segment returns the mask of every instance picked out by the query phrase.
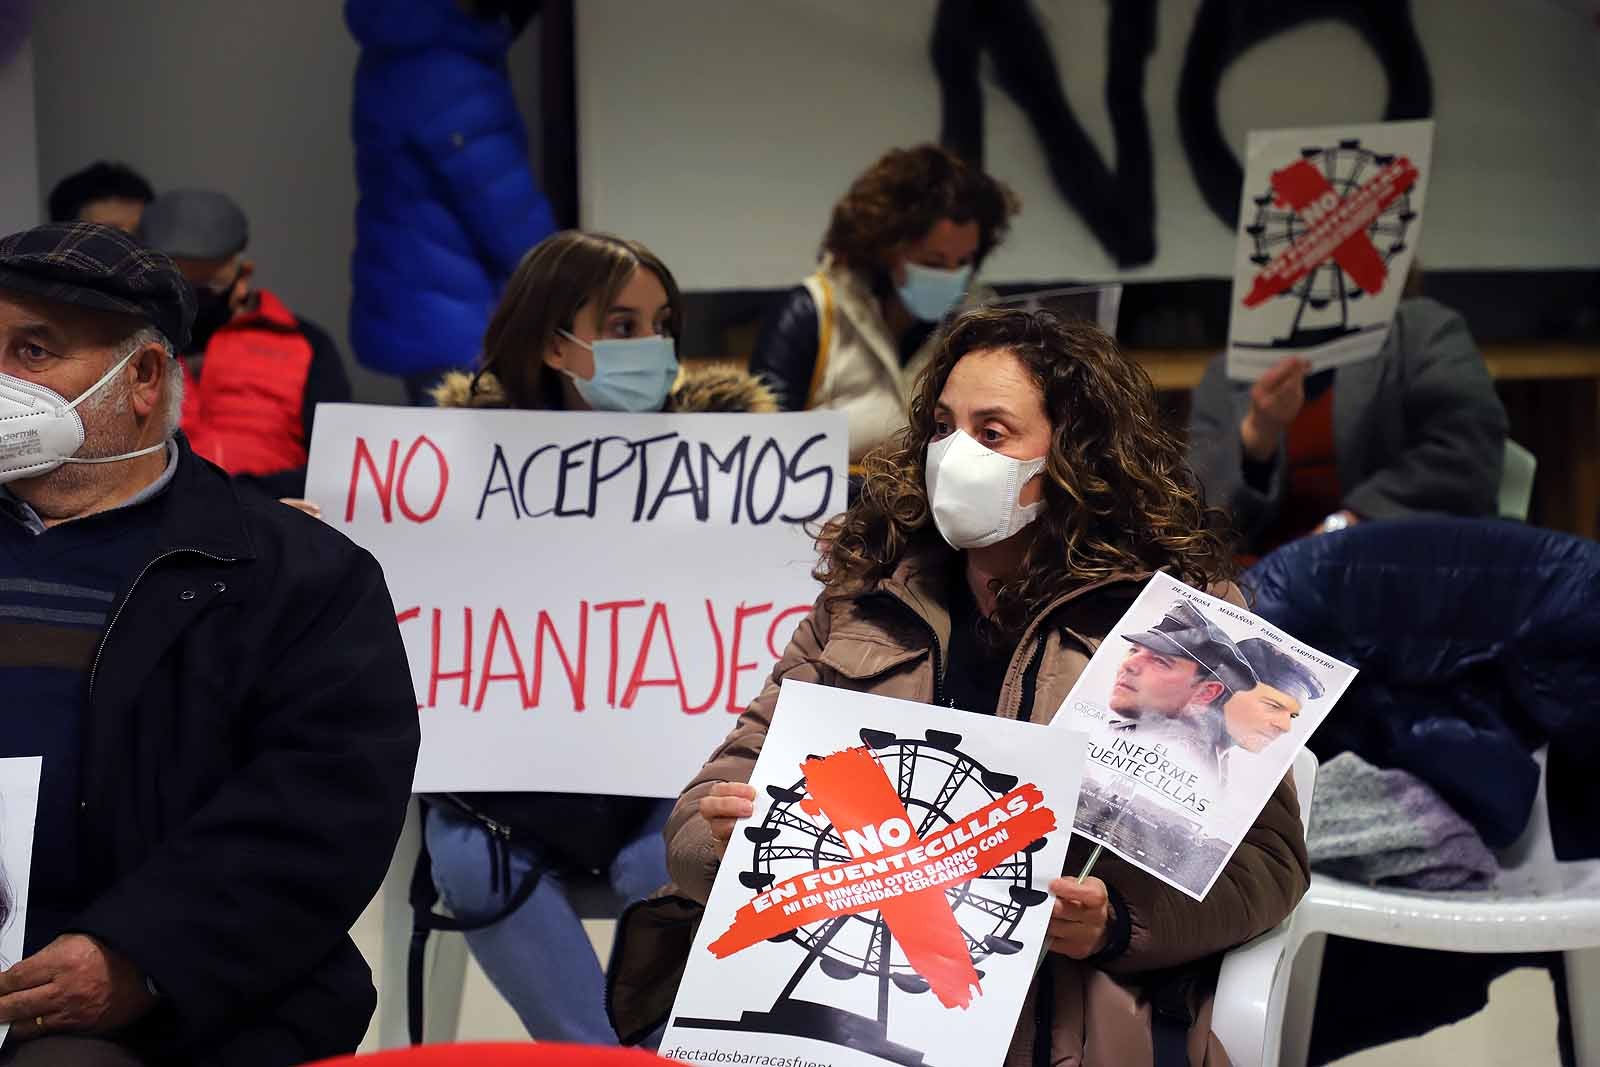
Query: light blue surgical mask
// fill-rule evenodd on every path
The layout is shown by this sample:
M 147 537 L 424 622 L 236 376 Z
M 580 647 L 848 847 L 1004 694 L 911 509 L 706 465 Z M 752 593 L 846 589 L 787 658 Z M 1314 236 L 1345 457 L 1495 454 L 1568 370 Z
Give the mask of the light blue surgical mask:
M 560 335 L 593 352 L 595 371 L 593 378 L 585 379 L 563 369 L 584 401 L 595 411 L 650 412 L 661 410 L 676 380 L 678 369 L 674 338 L 659 335 L 628 339 L 606 339 L 587 343 L 565 330 L 557 330 Z
M 959 303 L 965 294 L 973 272 L 971 265 L 951 270 L 932 268 L 907 261 L 905 283 L 896 287 L 900 299 L 907 309 L 919 319 L 928 322 L 937 322 Z

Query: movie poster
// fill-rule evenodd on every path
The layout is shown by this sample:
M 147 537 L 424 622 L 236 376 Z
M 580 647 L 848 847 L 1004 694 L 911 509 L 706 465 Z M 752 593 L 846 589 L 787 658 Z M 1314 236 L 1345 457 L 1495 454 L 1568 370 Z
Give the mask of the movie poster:
M 42 756 L 0 758 L 0 971 L 9 968 L 23 958 L 38 797 L 42 766 Z M 8 1036 L 10 1024 L 0 1024 L 0 1043 Z
M 1086 742 L 1080 733 L 802 683 L 785 682 L 751 781 L 759 790 L 754 817 L 739 824 L 723 858 L 660 1049 L 663 1056 L 686 1063 L 889 1064 L 982 1067 L 1002 1062 L 1043 947 L 1051 906 L 1047 885 L 1062 874 Z
M 1330 711 L 1356 674 L 1356 669 L 1298 641 L 1245 610 L 1157 573 L 1098 649 L 1053 722 L 1089 735 L 1075 830 L 1198 900 L 1203 898 L 1312 733 Z

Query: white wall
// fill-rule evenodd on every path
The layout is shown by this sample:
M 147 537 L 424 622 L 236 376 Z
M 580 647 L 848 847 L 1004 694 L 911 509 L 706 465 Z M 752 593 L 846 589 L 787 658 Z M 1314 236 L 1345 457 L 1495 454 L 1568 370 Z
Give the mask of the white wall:
M 939 98 L 926 47 L 937 0 L 823 0 L 761 4 L 740 0 L 677 0 L 670 4 L 585 0 L 577 6 L 581 196 L 584 220 L 645 241 L 665 257 L 688 289 L 790 285 L 808 269 L 833 202 L 859 171 L 888 147 L 938 138 Z M 1592 203 L 1600 152 L 1600 35 L 1584 5 L 1543 0 L 1415 0 L 1416 21 L 1433 73 L 1438 131 L 1421 254 L 1431 268 L 1578 267 L 1600 264 L 1600 215 Z M 1342 23 L 1320 22 L 1275 38 L 1240 57 L 1218 92 L 1224 128 L 1240 156 L 1248 129 L 1364 122 L 1379 119 L 1387 91 L 1380 67 L 1362 40 Z M 1200 0 L 1161 0 L 1157 50 L 1147 67 L 1146 96 L 1157 169 L 1159 259 L 1127 278 L 1226 276 L 1232 263 L 1233 235 L 1204 206 L 1179 143 L 1175 102 L 1181 61 Z M 986 166 L 1022 194 L 1025 214 L 988 270 L 993 281 L 1112 277 L 1119 272 L 1051 184 L 1033 133 L 1020 112 L 992 83 L 986 85 Z M 1077 116 L 1109 158 L 1111 133 L 1103 99 L 1107 2 L 1036 0 Z
M 352 81 L 359 50 L 344 25 L 339 0 L 273 0 L 269 3 L 218 2 L 214 0 L 50 0 L 37 4 L 35 35 L 39 198 L 61 177 L 98 158 L 121 159 L 142 171 L 159 190 L 184 185 L 212 186 L 235 196 L 250 218 L 257 278 L 297 312 L 325 327 L 341 344 L 359 400 L 400 401 L 398 381 L 356 368 L 346 339 L 356 192 L 350 128 Z M 526 113 L 536 116 L 537 42 L 531 29 L 512 54 Z M 8 86 L 0 81 L 0 99 L 10 104 Z
M 36 221 L 39 196 L 35 129 L 32 44 L 25 42 L 9 61 L 0 64 L 0 137 L 4 138 L 5 150 L 0 156 L 0 234 L 8 234 L 32 225 Z

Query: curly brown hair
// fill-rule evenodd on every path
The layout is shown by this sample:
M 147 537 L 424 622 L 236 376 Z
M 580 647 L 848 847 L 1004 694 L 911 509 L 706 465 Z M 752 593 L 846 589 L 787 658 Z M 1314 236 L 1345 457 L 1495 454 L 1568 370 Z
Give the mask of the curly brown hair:
M 855 269 L 869 270 L 880 266 L 885 252 L 902 243 L 923 238 L 941 218 L 960 223 L 977 221 L 980 234 L 975 267 L 1004 240 L 1010 218 L 1020 211 L 1020 200 L 1007 186 L 943 148 L 932 144 L 890 151 L 857 178 L 835 206 L 821 249 Z
M 1040 388 L 1053 431 L 1043 482 L 1044 511 L 1031 527 L 1024 561 L 1016 577 L 998 586 L 994 625 L 1014 637 L 1051 601 L 1083 583 L 1119 574 L 1164 569 L 1192 586 L 1209 590 L 1236 573 L 1221 512 L 1207 506 L 1179 439 L 1162 425 L 1151 380 L 1138 364 L 1122 354 L 1107 333 L 1088 323 L 1065 322 L 1046 312 L 978 307 L 957 317 L 915 388 L 908 426 L 893 440 L 866 456 L 860 495 L 846 513 L 827 524 L 820 535 L 826 551 L 814 573 L 833 595 L 849 596 L 890 575 L 904 558 L 936 550 L 944 544 L 933 523 L 925 485 L 925 453 L 935 434 L 935 407 L 956 362 L 974 351 L 1000 349 L 1013 353 Z

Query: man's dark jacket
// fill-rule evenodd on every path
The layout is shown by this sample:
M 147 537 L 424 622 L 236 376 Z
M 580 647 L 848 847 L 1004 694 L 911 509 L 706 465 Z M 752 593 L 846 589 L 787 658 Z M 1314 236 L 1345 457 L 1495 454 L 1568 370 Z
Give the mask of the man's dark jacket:
M 404 817 L 420 737 L 410 673 L 382 571 L 372 556 L 320 522 L 264 496 L 235 488 L 222 471 L 194 455 L 182 439 L 173 483 L 150 505 L 160 509 L 161 546 L 115 608 L 90 678 L 82 773 L 82 866 L 92 904 L 71 924 L 126 954 L 159 987 L 160 1006 L 120 1039 L 157 1063 L 269 1067 L 354 1051 L 376 1005 L 370 970 L 346 932 L 376 892 L 385 872 Z

